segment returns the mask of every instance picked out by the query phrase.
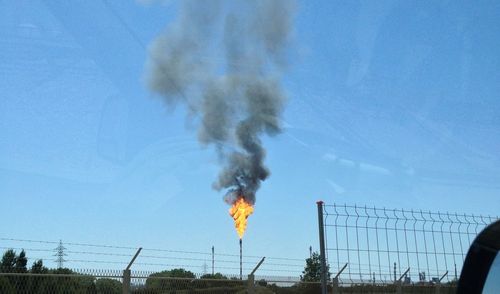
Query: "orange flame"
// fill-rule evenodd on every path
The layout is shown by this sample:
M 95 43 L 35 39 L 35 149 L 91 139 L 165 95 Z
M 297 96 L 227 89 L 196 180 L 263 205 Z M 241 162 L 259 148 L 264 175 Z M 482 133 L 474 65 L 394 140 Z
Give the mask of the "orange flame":
M 250 203 L 246 202 L 244 198 L 240 197 L 237 201 L 234 202 L 232 206 L 229 210 L 229 213 L 234 220 L 236 230 L 238 234 L 241 240 L 247 227 L 247 220 L 248 216 L 252 214 L 254 210 L 253 206 Z

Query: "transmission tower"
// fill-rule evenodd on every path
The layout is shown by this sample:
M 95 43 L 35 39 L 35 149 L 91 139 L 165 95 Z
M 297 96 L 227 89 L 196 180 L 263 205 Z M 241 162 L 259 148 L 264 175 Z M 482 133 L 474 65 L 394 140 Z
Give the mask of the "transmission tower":
M 64 258 L 66 255 L 64 251 L 66 249 L 63 245 L 62 240 L 60 240 L 59 245 L 54 249 L 56 253 L 53 255 L 56 257 L 55 261 L 57 264 L 58 269 L 59 269 L 63 268 L 63 264 L 66 260 Z
M 203 274 L 204 275 L 208 274 L 207 273 L 208 267 L 206 260 L 202 266 Z

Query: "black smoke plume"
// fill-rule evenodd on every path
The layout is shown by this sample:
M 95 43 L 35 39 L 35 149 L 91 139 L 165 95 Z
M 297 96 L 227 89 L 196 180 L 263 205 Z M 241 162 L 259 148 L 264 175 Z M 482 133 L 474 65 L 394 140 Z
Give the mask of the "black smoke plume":
M 189 112 L 199 124 L 198 136 L 201 143 L 215 146 L 223 167 L 213 187 L 218 190 L 227 190 L 225 200 L 230 204 L 241 196 L 254 205 L 256 191 L 270 173 L 264 162 L 266 153 L 261 140 L 262 135 L 275 135 L 281 132 L 280 119 L 286 98 L 281 86 L 281 77 L 286 65 L 286 49 L 289 44 L 293 18 L 294 2 L 290 0 L 232 1 L 194 0 L 181 2 L 178 16 L 165 31 L 152 42 L 147 67 L 147 81 L 149 89 L 161 95 L 168 105 L 185 104 L 188 108 Z

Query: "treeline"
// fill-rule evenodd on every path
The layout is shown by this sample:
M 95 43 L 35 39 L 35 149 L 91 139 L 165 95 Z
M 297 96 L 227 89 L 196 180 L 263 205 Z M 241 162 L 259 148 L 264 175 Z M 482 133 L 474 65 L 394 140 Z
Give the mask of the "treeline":
M 90 275 L 80 274 L 66 268 L 52 269 L 45 267 L 42 260 L 36 260 L 29 268 L 26 253 L 23 249 L 19 254 L 10 249 L 4 252 L 0 265 L 0 293 L 7 294 L 27 293 L 34 294 L 65 294 L 69 293 L 108 294 L 122 294 L 122 283 L 117 280 L 106 278 L 96 278 Z M 183 269 L 173 269 L 152 274 L 146 279 L 145 284 L 131 286 L 132 293 L 140 294 L 145 293 L 203 293 L 207 291 L 211 293 L 236 293 L 245 288 L 245 284 L 238 279 L 231 279 L 219 273 L 213 274 L 206 274 L 197 279 L 194 273 Z
M 0 293 L 5 294 L 23 293 L 38 294 L 67 294 L 71 293 L 106 294 L 122 294 L 122 283 L 118 280 L 107 278 L 97 278 L 90 275 L 77 273 L 67 268 L 51 269 L 45 267 L 42 260 L 37 260 L 28 268 L 28 259 L 24 250 L 18 254 L 13 250 L 8 250 L 3 254 L 0 266 Z M 174 293 L 178 294 L 199 293 L 246 293 L 247 287 L 247 282 L 234 277 L 230 278 L 219 273 L 213 274 L 207 274 L 197 278 L 195 274 L 190 271 L 179 268 L 150 274 L 146 279 L 139 282 L 132 277 L 131 293 L 137 294 Z M 281 293 L 297 293 L 304 294 L 320 292 L 320 283 L 298 283 L 285 287 L 269 284 L 263 280 L 256 282 L 256 294 Z M 319 278 L 319 258 L 317 253 L 307 260 L 305 269 L 300 279 L 304 282 L 317 282 Z
M 64 268 L 58 269 L 50 269 L 44 266 L 42 260 L 36 260 L 29 269 L 27 266 L 27 257 L 24 249 L 18 254 L 13 250 L 9 249 L 3 254 L 0 266 L 0 273 L 4 273 L 0 278 L 0 293 L 5 294 L 30 293 L 31 294 L 60 294 L 67 293 L 120 294 L 122 290 L 121 282 L 111 279 L 97 279 L 91 276 L 76 273 L 69 269 Z M 39 276 L 35 274 L 51 274 L 55 276 Z

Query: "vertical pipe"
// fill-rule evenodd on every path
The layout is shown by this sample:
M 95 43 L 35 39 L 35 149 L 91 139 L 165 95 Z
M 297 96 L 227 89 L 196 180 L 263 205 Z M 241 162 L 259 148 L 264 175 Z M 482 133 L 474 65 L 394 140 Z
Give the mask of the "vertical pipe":
M 397 266 L 395 261 L 394 263 L 394 283 L 398 282 L 397 281 L 396 266 Z
M 320 249 L 321 269 L 321 282 L 322 294 L 326 294 L 327 292 L 327 273 L 326 262 L 324 233 L 323 214 L 323 204 L 322 200 L 317 202 L 318 214 L 319 236 Z
M 242 280 L 242 240 L 240 237 L 239 241 L 240 251 L 240 280 Z
M 212 275 L 214 275 L 214 246 L 212 246 Z

